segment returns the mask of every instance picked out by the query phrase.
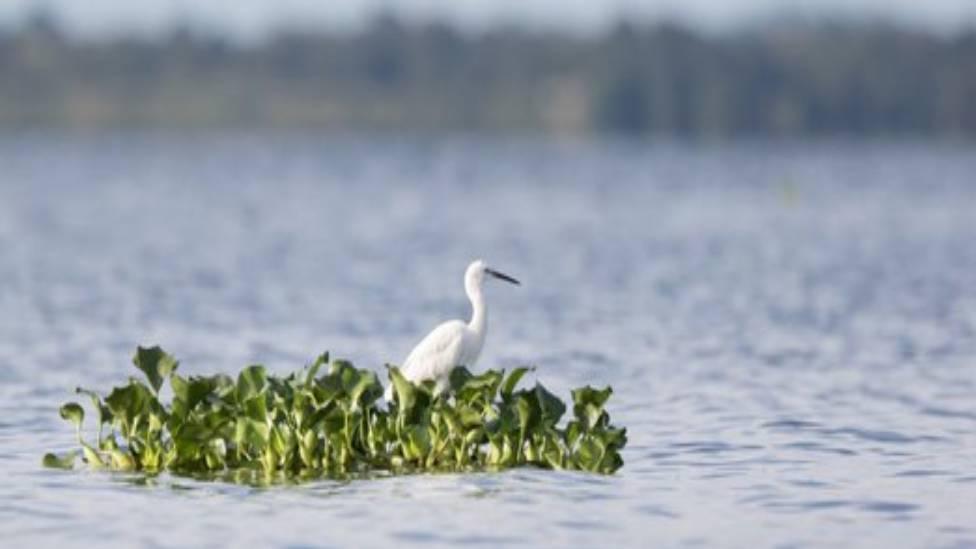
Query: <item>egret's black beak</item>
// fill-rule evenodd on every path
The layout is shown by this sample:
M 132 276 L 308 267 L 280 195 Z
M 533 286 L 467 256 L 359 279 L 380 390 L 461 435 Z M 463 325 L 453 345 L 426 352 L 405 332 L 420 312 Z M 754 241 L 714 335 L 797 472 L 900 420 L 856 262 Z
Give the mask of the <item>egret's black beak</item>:
M 520 285 L 520 282 L 514 278 L 500 272 L 490 269 L 485 268 L 485 272 L 494 277 L 516 285 Z

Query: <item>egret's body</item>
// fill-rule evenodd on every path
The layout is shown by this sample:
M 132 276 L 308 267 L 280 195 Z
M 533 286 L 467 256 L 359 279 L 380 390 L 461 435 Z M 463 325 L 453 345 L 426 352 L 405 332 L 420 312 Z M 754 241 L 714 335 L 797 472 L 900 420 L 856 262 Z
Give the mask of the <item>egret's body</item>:
M 485 274 L 516 284 L 520 283 L 508 276 L 488 268 L 483 261 L 477 260 L 470 264 L 465 273 L 465 289 L 472 306 L 472 313 L 470 321 L 452 320 L 440 324 L 421 341 L 409 354 L 403 364 L 401 371 L 405 378 L 416 383 L 428 380 L 435 380 L 437 392 L 443 392 L 448 388 L 450 372 L 460 364 L 471 368 L 475 365 L 483 347 L 487 332 L 487 308 L 482 289 Z M 386 389 L 386 400 L 392 400 L 393 396 L 392 384 Z

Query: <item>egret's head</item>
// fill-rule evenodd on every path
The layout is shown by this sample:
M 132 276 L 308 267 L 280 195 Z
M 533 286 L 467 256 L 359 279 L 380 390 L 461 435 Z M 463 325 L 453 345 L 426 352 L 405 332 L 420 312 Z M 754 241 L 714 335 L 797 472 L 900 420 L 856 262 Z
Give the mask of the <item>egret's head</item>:
M 470 291 L 480 287 L 484 279 L 485 275 L 505 281 L 520 286 L 520 282 L 514 278 L 489 268 L 485 262 L 479 259 L 471 263 L 466 270 L 465 279 L 465 287 Z

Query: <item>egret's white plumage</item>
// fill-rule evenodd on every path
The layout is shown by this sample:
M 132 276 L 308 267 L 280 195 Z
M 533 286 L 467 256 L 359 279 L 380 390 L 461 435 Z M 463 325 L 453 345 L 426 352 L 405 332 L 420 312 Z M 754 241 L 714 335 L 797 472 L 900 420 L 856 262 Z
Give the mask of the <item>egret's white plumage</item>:
M 403 364 L 401 370 L 405 378 L 413 382 L 435 379 L 437 390 L 442 392 L 448 388 L 450 372 L 457 366 L 462 365 L 473 368 L 483 347 L 487 331 L 487 308 L 482 290 L 482 283 L 486 274 L 519 285 L 517 280 L 488 268 L 484 261 L 476 260 L 469 265 L 465 273 L 464 281 L 466 293 L 472 305 L 472 319 L 466 323 L 460 320 L 453 320 L 442 323 L 426 336 L 409 354 Z M 393 399 L 393 389 L 392 384 L 387 388 L 385 396 L 388 401 Z

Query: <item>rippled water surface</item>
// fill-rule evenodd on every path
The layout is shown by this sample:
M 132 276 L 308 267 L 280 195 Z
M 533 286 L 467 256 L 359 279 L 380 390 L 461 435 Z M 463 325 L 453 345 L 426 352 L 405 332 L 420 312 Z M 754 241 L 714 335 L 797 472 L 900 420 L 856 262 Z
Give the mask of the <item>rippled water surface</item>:
M 435 141 L 297 136 L 120 135 L 100 137 L 25 135 L 0 137 L 0 529 L 4 546 L 432 546 L 457 544 L 547 546 L 775 546 L 976 547 L 976 151 L 962 146 L 829 143 L 764 146 L 499 142 L 460 139 Z M 610 412 L 631 434 L 622 471 L 609 477 L 521 469 L 500 474 L 417 476 L 258 489 L 165 476 L 151 480 L 119 474 L 41 469 L 42 453 L 72 447 L 73 429 L 56 415 L 77 384 L 105 389 L 134 373 L 128 360 L 136 344 L 159 343 L 179 357 L 188 373 L 232 372 L 253 361 L 287 373 L 327 348 L 370 368 L 399 359 L 439 320 L 468 314 L 460 279 L 468 260 L 481 256 L 525 285 L 489 287 L 490 333 L 480 366 L 538 365 L 537 377 L 560 394 L 585 383 L 615 386 Z

